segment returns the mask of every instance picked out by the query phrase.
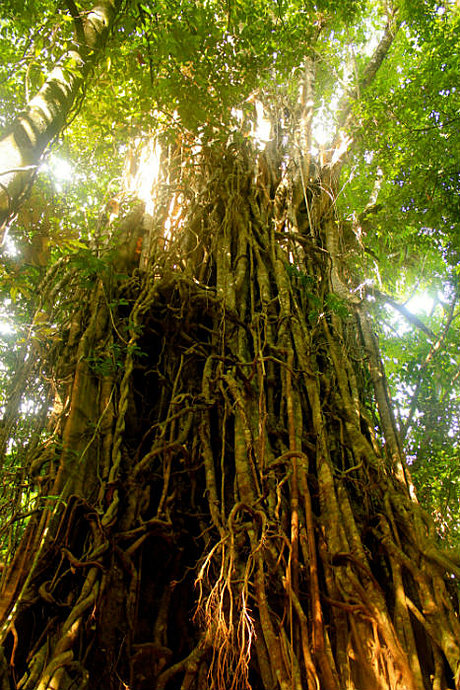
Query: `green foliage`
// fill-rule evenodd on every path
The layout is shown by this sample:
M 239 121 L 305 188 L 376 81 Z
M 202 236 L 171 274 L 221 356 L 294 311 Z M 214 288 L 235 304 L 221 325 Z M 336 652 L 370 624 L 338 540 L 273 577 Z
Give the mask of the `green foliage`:
M 449 309 L 438 303 L 423 320 L 441 338 L 446 335 L 439 348 L 423 331 L 405 326 L 387 311 L 380 314 L 381 332 L 385 366 L 392 392 L 411 467 L 411 471 L 423 502 L 435 516 L 440 532 L 458 546 L 460 535 L 460 517 L 458 483 L 460 475 L 458 459 L 458 437 L 460 429 L 460 392 L 458 384 L 460 333 L 455 320 L 446 331 Z
M 88 363 L 91 370 L 98 376 L 105 377 L 110 375 L 123 368 L 124 360 L 123 353 L 121 345 L 117 343 L 113 343 L 109 349 L 100 354 L 95 354 L 88 356 L 86 360 Z
M 339 297 L 333 293 L 326 294 L 325 302 L 326 310 L 331 312 L 343 319 L 346 319 L 349 314 L 349 310 L 348 305 L 344 299 Z
M 12 120 L 42 85 L 52 65 L 69 46 L 72 40 L 72 25 L 68 13 L 57 11 L 55 5 L 47 0 L 28 0 L 19 3 L 15 0 L 7 0 L 2 3 L 0 21 L 0 98 L 2 105 L 0 116 L 0 122 L 3 126 Z
M 122 371 L 125 363 L 126 355 L 128 354 L 135 359 L 139 359 L 146 356 L 146 355 L 137 344 L 129 344 L 127 345 L 115 342 L 102 352 L 89 355 L 86 359 L 90 368 L 95 375 L 102 377 L 110 376 Z M 120 300 L 117 300 L 117 306 L 120 306 Z
M 405 440 L 415 480 L 423 501 L 438 519 L 440 530 L 458 543 L 460 516 L 456 478 L 458 474 L 459 389 L 458 384 L 460 334 L 456 318 L 458 308 L 455 303 L 458 288 L 459 238 L 458 194 L 460 181 L 458 72 L 460 67 L 458 35 L 460 17 L 458 9 L 446 3 L 404 2 L 400 16 L 404 21 L 393 50 L 370 89 L 363 94 L 355 109 L 357 120 L 357 145 L 352 158 L 347 162 L 346 183 L 339 203 L 342 212 L 359 220 L 365 248 L 365 271 L 377 287 L 404 304 L 416 292 L 434 300 L 434 309 L 421 318 L 440 339 L 438 349 L 432 350 L 436 342 L 402 317 L 395 320 L 395 312 L 377 310 L 385 363 Z M 448 316 L 452 302 L 454 318 L 448 326 Z
M 369 173 L 365 177 L 354 174 L 346 193 L 349 205 L 357 200 L 362 209 L 369 203 L 375 180 L 380 179 L 381 183 L 376 211 L 368 225 L 368 241 L 378 256 L 380 269 L 385 278 L 395 283 L 394 259 L 409 272 L 407 278 L 410 283 L 422 264 L 426 275 L 435 275 L 442 280 L 449 280 L 448 270 L 454 271 L 459 257 L 458 199 L 460 172 L 458 115 L 460 107 L 457 78 L 460 67 L 458 40 L 460 14 L 435 3 L 411 3 L 405 4 L 403 17 L 407 20 L 398 35 L 395 49 L 370 90 L 364 94 L 357 108 L 360 127 L 360 148 L 353 163 L 354 169 L 364 165 Z M 385 256 L 391 256 L 391 262 L 385 261 Z
M 460 475 L 459 471 L 460 459 L 458 449 L 439 450 L 428 457 L 420 457 L 411 469 L 418 492 L 419 499 L 424 506 L 434 519 L 439 533 L 451 547 L 458 549 L 460 545 L 460 512 L 458 507 L 460 500 Z

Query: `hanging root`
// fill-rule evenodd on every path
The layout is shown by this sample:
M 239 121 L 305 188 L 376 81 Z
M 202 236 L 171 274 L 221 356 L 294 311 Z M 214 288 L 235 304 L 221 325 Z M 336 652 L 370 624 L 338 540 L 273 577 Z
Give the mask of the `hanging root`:
M 210 687 L 215 688 L 228 687 L 233 690 L 237 688 L 250 688 L 248 677 L 254 631 L 254 624 L 248 602 L 248 592 L 252 567 L 251 558 L 244 569 L 240 568 L 239 561 L 234 559 L 235 551 L 234 535 L 230 533 L 228 547 L 220 541 L 208 555 L 200 569 L 196 583 L 199 589 L 199 596 L 195 618 L 208 633 L 212 642 L 212 656 L 209 666 L 208 676 L 210 680 Z M 209 569 L 215 570 L 213 560 L 216 560 L 219 571 L 217 578 Z

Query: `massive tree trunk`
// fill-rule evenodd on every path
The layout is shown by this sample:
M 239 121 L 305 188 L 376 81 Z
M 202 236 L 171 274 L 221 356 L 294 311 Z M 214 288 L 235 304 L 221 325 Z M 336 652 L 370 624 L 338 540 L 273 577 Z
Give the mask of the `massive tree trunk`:
M 40 447 L 26 461 L 42 496 L 2 580 L 3 686 L 25 689 L 131 689 L 375 690 L 435 690 L 459 688 L 459 613 L 449 587 L 460 568 L 436 544 L 432 523 L 416 501 L 398 441 L 372 324 L 355 278 L 346 271 L 345 257 L 361 252 L 359 244 L 336 216 L 337 171 L 332 164 L 302 170 L 269 152 L 234 143 L 222 150 L 201 150 L 199 164 L 173 167 L 152 217 L 133 207 L 115 233 L 120 249 L 107 252 L 105 273 L 89 277 L 73 268 L 44 282 L 41 312 L 47 308 L 50 323 L 60 323 L 63 340 L 55 342 L 39 369 L 52 384 L 57 402 Z M 56 280 L 63 298 L 55 299 Z
M 48 146 L 64 127 L 70 112 L 88 76 L 90 69 L 94 67 L 120 6 L 120 0 L 100 0 L 90 11 L 75 15 L 76 37 L 74 44 L 61 58 L 39 91 L 13 123 L 0 140 L 0 226 L 2 238 L 5 225 L 18 208 L 30 186 L 42 157 Z M 69 6 L 75 8 L 73 1 Z

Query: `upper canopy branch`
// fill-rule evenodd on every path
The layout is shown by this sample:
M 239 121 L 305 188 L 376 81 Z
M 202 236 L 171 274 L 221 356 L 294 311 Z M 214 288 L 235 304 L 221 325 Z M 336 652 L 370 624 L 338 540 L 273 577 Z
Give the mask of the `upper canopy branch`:
M 82 17 L 74 1 L 75 0 L 65 0 L 65 3 L 74 21 L 76 38 L 78 42 L 82 47 L 86 45 L 86 41 L 83 22 Z
M 20 204 L 33 178 L 34 172 L 48 146 L 65 125 L 69 114 L 91 69 L 104 45 L 116 15 L 120 8 L 121 0 L 100 0 L 88 13 L 84 23 L 84 44 L 80 46 L 76 44 L 64 53 L 51 72 L 42 87 L 0 140 L 0 237 L 3 229 Z
M 372 56 L 366 66 L 363 73 L 356 86 L 351 93 L 345 95 L 339 110 L 337 130 L 332 146 L 333 150 L 340 143 L 341 133 L 344 129 L 348 130 L 354 116 L 352 109 L 353 104 L 359 99 L 362 93 L 374 80 L 382 64 L 384 59 L 388 53 L 399 28 L 400 22 L 391 17 L 386 24 L 382 37 Z

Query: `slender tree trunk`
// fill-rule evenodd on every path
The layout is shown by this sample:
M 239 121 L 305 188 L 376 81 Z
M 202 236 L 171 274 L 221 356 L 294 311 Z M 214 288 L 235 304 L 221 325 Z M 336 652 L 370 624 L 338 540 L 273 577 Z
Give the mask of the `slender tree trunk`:
M 432 524 L 413 497 L 397 437 L 372 324 L 342 257 L 360 248 L 349 244 L 335 214 L 336 176 L 330 165 L 304 181 L 272 156 L 233 145 L 228 150 L 203 151 L 200 166 L 178 167 L 177 190 L 148 223 L 135 211 L 122 222 L 120 251 L 87 292 L 77 271 L 66 275 L 65 289 L 73 294 L 72 307 L 49 299 L 50 322 L 59 318 L 67 324 L 61 344 L 48 354 L 47 375 L 57 384 L 64 406 L 32 464 L 41 491 L 41 512 L 29 526 L 3 578 L 2 640 L 12 686 L 22 690 L 81 687 L 93 689 L 274 690 L 437 690 L 458 687 L 460 623 L 448 586 L 450 574 L 460 575 L 458 565 L 435 544 Z
M 3 230 L 8 220 L 18 207 L 30 186 L 44 151 L 65 125 L 67 116 L 81 91 L 90 70 L 99 56 L 120 6 L 120 0 L 101 0 L 83 18 L 75 17 L 76 25 L 76 41 L 72 49 L 64 54 L 54 68 L 39 91 L 9 128 L 0 141 L 0 226 Z

